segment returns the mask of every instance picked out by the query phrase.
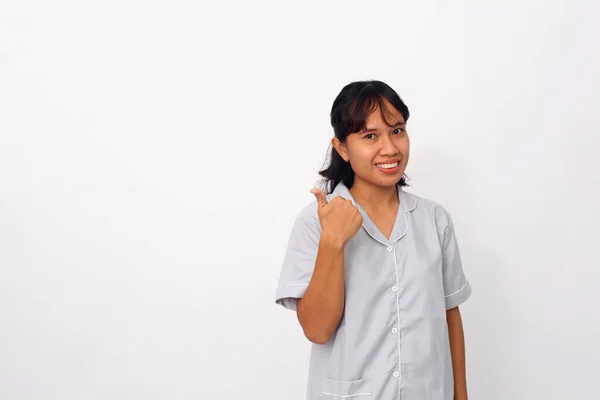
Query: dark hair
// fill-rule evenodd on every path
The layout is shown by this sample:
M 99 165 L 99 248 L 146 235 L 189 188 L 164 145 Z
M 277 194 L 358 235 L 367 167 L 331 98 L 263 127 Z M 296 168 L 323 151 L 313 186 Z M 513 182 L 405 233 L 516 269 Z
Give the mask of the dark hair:
M 383 82 L 375 80 L 352 82 L 344 87 L 333 102 L 330 117 L 335 137 L 343 143 L 349 134 L 365 129 L 366 120 L 369 114 L 379 108 L 385 121 L 389 126 L 394 126 L 386 118 L 389 112 L 384 103 L 384 99 L 388 100 L 403 116 L 406 123 L 409 117 L 409 110 L 397 93 L 389 86 Z M 323 177 L 322 186 L 325 192 L 331 193 L 339 182 L 343 182 L 349 189 L 354 183 L 354 172 L 350 164 L 344 160 L 331 145 L 328 166 L 318 173 Z M 405 174 L 396 185 L 402 186 L 408 186 Z

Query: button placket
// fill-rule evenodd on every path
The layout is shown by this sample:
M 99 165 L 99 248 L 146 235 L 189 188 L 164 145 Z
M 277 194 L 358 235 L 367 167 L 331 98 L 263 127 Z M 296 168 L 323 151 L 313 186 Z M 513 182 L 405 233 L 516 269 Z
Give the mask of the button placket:
M 396 304 L 398 319 L 395 324 L 391 331 L 395 336 L 397 340 L 398 352 L 398 370 L 393 372 L 393 377 L 398 379 L 398 384 L 401 388 L 401 383 L 400 372 L 402 355 L 401 355 L 399 331 L 399 324 L 400 310 L 399 305 L 398 274 L 399 273 L 398 268 L 395 251 L 394 247 L 390 245 L 385 249 L 389 252 L 393 252 L 395 269 L 396 271 L 396 284 L 391 287 L 391 291 L 395 294 L 396 300 Z

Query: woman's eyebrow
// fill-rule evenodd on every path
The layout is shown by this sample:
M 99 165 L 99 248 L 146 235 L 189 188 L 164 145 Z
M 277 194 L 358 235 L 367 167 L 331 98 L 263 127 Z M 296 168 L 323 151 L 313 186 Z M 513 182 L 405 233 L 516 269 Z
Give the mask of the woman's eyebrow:
M 366 133 L 378 130 L 376 128 L 372 128 L 364 127 L 366 128 L 359 133 Z M 404 126 L 407 124 L 404 122 L 399 122 L 392 125 L 390 126 L 393 127 L 400 126 Z

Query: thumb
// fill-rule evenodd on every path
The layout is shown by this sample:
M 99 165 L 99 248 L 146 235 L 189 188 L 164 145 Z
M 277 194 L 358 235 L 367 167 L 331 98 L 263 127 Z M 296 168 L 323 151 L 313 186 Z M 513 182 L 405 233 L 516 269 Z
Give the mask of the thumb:
M 318 203 L 318 208 L 321 208 L 328 204 L 326 196 L 322 190 L 316 188 L 312 188 L 310 192 L 315 195 L 316 198 Z

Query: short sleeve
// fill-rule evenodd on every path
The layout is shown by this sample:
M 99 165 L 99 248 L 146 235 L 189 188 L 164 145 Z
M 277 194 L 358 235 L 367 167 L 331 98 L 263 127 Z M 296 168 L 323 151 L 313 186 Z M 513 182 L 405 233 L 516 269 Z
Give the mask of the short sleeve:
M 465 302 L 471 296 L 471 287 L 464 273 L 458 244 L 452 220 L 449 214 L 444 210 L 443 217 L 445 228 L 444 226 L 442 245 L 442 267 L 443 281 L 446 309 L 454 308 Z
M 283 262 L 278 285 L 276 292 L 276 303 L 281 305 L 290 310 L 296 310 L 296 303 L 298 298 L 302 298 L 309 284 L 315 265 L 320 238 L 321 230 L 316 210 L 316 203 L 304 209 L 296 219 L 292 228 Z

